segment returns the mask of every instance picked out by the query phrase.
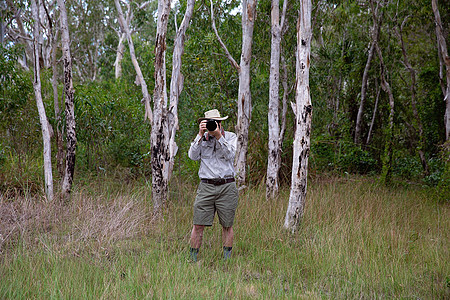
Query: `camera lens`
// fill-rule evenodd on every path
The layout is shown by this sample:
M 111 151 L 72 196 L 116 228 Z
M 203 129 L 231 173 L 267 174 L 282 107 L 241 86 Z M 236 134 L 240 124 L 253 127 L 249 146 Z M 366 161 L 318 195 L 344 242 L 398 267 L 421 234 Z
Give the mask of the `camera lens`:
M 208 120 L 206 124 L 206 129 L 207 127 L 208 131 L 212 131 L 216 130 L 217 126 L 217 124 L 215 120 Z

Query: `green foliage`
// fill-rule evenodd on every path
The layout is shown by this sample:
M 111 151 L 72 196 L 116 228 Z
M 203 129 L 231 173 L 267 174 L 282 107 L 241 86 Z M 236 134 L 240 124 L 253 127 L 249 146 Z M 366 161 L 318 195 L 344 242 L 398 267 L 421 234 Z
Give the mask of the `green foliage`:
M 78 141 L 77 160 L 78 167 L 90 170 L 104 169 L 109 171 L 118 165 L 124 167 L 132 167 L 145 172 L 149 169 L 148 163 L 149 159 L 147 154 L 149 150 L 150 131 L 149 124 L 143 121 L 143 106 L 140 102 L 141 97 L 139 87 L 126 85 L 122 80 L 117 83 L 107 83 L 99 84 L 93 83 L 89 85 L 76 87 L 75 110 L 77 125 L 77 137 Z
M 423 174 L 423 169 L 420 161 L 418 157 L 411 156 L 407 154 L 402 155 L 401 153 L 397 152 L 394 160 L 393 167 L 393 175 L 409 180 L 414 179 L 419 179 Z
M 10 49 L 6 48 L 2 45 L 0 45 L 0 122 L 3 124 L 8 121 L 9 121 L 14 117 L 18 110 L 22 109 L 27 105 L 27 100 L 32 92 L 33 91 L 32 86 L 27 73 L 20 70 L 17 65 L 17 59 L 23 50 L 21 47 L 15 47 Z
M 440 186 L 445 174 L 439 147 L 444 141 L 443 113 L 444 109 L 443 95 L 439 85 L 439 64 L 435 40 L 435 26 L 429 1 L 421 0 L 393 3 L 382 6 L 383 19 L 379 43 L 383 53 L 387 77 L 393 91 L 395 100 L 394 132 L 387 132 L 389 109 L 387 94 L 381 90 L 370 143 L 359 146 L 353 144 L 354 128 L 361 95 L 361 79 L 367 60 L 371 29 L 373 22 L 369 5 L 363 1 L 340 1 L 317 1 L 314 5 L 310 84 L 313 109 L 311 158 L 310 165 L 315 172 L 328 171 L 366 174 L 379 173 L 386 143 L 392 133 L 393 175 L 409 180 L 423 180 L 430 186 Z M 68 2 L 70 30 L 73 48 L 78 143 L 77 154 L 77 170 L 98 173 L 109 172 L 117 167 L 122 168 L 133 174 L 150 173 L 149 140 L 149 125 L 143 122 L 143 111 L 140 87 L 134 85 L 136 77 L 126 40 L 122 66 L 123 72 L 120 80 L 115 81 L 113 65 L 119 39 L 117 12 L 113 1 L 100 2 L 84 0 Z M 210 2 L 196 2 L 194 16 L 187 31 L 182 66 L 184 85 L 178 108 L 180 125 L 176 140 L 179 147 L 174 170 L 175 174 L 195 181 L 198 165 L 187 157 L 189 146 L 198 129 L 197 119 L 208 109 L 216 108 L 230 117 L 224 124 L 227 130 L 235 131 L 239 74 L 230 64 L 211 29 Z M 9 42 L 0 52 L 0 129 L 1 145 L 0 164 L 13 155 L 18 160 L 41 157 L 40 127 L 32 91 L 32 74 L 18 67 L 17 58 L 24 53 L 23 46 L 12 46 L 16 42 Z M 271 25 L 271 1 L 263 0 L 258 3 L 253 39 L 251 69 L 252 114 L 249 135 L 248 180 L 252 185 L 262 180 L 266 174 L 268 125 L 267 118 L 269 85 Z M 142 9 L 138 8 L 144 1 L 130 2 L 134 15 L 131 25 L 137 58 L 151 94 L 154 86 L 153 72 L 157 1 Z M 236 9 L 241 3 L 233 0 L 214 3 L 216 26 L 231 55 L 239 62 L 242 43 L 241 15 Z M 299 3 L 289 1 L 282 47 L 288 70 L 288 101 L 294 101 L 296 32 Z M 366 141 L 374 112 L 377 93 L 380 88 L 380 60 L 375 54 L 370 69 L 362 126 L 362 141 Z M 293 112 L 288 108 L 286 137 L 283 143 L 281 177 L 283 183 L 290 184 L 293 136 L 295 128 Z M 167 79 L 168 87 L 170 82 L 175 23 L 180 24 L 186 7 L 186 1 L 180 1 L 173 9 L 178 14 L 170 13 L 166 45 Z M 408 58 L 417 74 L 415 90 L 420 121 L 412 117 L 410 81 L 409 72 L 405 67 L 398 37 L 399 28 L 404 20 L 403 33 Z M 42 69 L 43 97 L 49 119 L 55 130 L 50 69 Z M 417 157 L 417 149 L 424 150 L 431 167 L 431 173 L 424 179 Z M 448 24 L 449 8 L 440 3 L 441 16 L 444 24 Z M 422 120 L 426 142 L 419 142 L 417 123 Z M 20 0 L 20 8 L 24 10 L 24 24 L 28 26 L 28 7 Z M 57 20 L 58 12 L 49 7 L 51 15 Z M 62 92 L 61 74 L 58 74 L 60 96 Z M 15 15 L 8 9 L 7 20 Z
M 34 153 L 40 142 L 39 130 L 40 128 L 35 101 L 33 95 L 32 74 L 23 70 L 17 63 L 17 58 L 24 53 L 21 46 L 6 48 L 0 44 L 0 137 L 2 141 L 2 150 L 6 153 L 12 151 L 20 155 L 27 153 Z
M 31 155 L 23 154 L 14 155 L 14 153 L 0 149 L 0 195 L 4 196 L 7 199 L 13 199 L 16 197 L 30 195 L 34 196 L 39 194 L 44 183 L 43 170 L 43 161 L 42 156 L 38 156 L 33 153 Z
M 333 170 L 341 172 L 356 174 L 375 174 L 379 169 L 379 165 L 378 160 L 373 157 L 373 154 L 350 141 L 344 139 L 336 140 L 328 135 L 322 135 L 313 138 L 311 149 L 311 159 L 313 168 L 321 170 Z
M 448 141 L 442 146 L 441 153 L 441 158 L 443 165 L 443 170 L 441 178 L 437 185 L 436 190 L 437 198 L 439 201 L 449 203 L 450 201 L 450 141 Z
M 419 86 L 422 92 L 420 93 L 421 101 L 420 112 L 422 120 L 427 120 L 424 122 L 425 140 L 426 140 L 425 151 L 434 153 L 438 153 L 438 146 L 444 139 L 445 133 L 445 129 L 443 125 L 443 119 L 445 108 L 445 104 L 440 86 L 436 83 L 439 83 L 438 70 L 438 66 L 434 66 L 428 67 L 422 69 L 419 75 Z

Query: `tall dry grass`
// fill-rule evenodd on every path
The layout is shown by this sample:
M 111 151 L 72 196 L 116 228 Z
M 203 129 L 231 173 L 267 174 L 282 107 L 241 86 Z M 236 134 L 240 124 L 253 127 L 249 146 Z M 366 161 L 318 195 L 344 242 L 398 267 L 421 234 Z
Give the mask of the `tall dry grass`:
M 232 261 L 222 262 L 221 229 L 216 219 L 214 226 L 206 230 L 198 264 L 188 263 L 187 253 L 192 216 L 192 205 L 196 186 L 176 180 L 172 183 L 169 201 L 161 218 L 153 217 L 148 184 L 141 182 L 122 184 L 108 180 L 89 182 L 76 186 L 72 201 L 64 205 L 51 204 L 29 196 L 0 200 L 0 298 L 79 298 L 96 299 L 139 298 L 208 299 L 212 298 L 261 299 L 283 298 L 300 299 L 322 298 L 343 299 L 401 298 L 440 299 L 450 298 L 450 209 L 448 205 L 429 199 L 427 191 L 416 187 L 384 187 L 369 179 L 353 177 L 349 178 L 325 178 L 310 180 L 305 214 L 299 231 L 293 235 L 282 229 L 289 191 L 285 187 L 277 201 L 265 201 L 264 184 L 254 186 L 242 191 L 235 223 L 235 239 Z

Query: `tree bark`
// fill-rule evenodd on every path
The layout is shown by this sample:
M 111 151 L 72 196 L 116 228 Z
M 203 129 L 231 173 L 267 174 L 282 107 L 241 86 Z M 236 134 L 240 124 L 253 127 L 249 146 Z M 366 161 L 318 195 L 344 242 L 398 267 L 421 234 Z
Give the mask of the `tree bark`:
M 76 124 L 74 110 L 74 93 L 72 73 L 72 59 L 70 51 L 70 39 L 68 25 L 66 6 L 65 5 L 64 0 L 58 0 L 58 4 L 60 12 L 61 41 L 64 69 L 64 82 L 65 104 L 66 132 L 67 147 L 66 148 L 66 157 L 64 177 L 62 184 L 62 196 L 64 200 L 68 200 L 70 196 L 73 180 L 75 166 L 76 150 L 76 145 L 77 141 L 76 136 Z
M 312 111 L 309 83 L 310 58 L 311 50 L 311 39 L 312 35 L 311 26 L 311 15 L 312 9 L 311 0 L 301 0 L 300 12 L 297 24 L 297 42 L 296 65 L 296 104 L 292 106 L 294 110 L 296 126 L 294 141 L 293 159 L 290 195 L 284 225 L 289 231 L 294 232 L 298 227 L 302 218 L 306 199 L 307 187 L 308 163 L 310 148 L 310 142 Z
M 194 8 L 195 0 L 188 0 L 185 14 L 182 22 L 176 32 L 176 37 L 174 42 L 174 46 L 172 64 L 172 74 L 170 88 L 170 104 L 168 114 L 169 136 L 169 162 L 168 179 L 169 181 L 173 170 L 175 156 L 177 152 L 178 147 L 175 141 L 176 132 L 179 128 L 178 112 L 177 108 L 178 108 L 179 97 L 183 88 L 184 77 L 181 73 L 181 68 L 182 62 L 181 58 L 184 51 L 185 34 L 192 16 Z M 175 20 L 175 26 L 177 26 Z
M 119 40 L 116 52 L 116 59 L 114 63 L 115 71 L 115 78 L 117 79 L 121 77 L 122 73 L 122 67 L 121 63 L 123 58 L 124 50 L 125 46 L 123 42 L 126 38 L 126 34 L 124 33 L 123 33 L 119 35 Z
M 439 12 L 437 0 L 432 0 L 432 8 L 434 13 L 436 26 L 436 33 L 438 44 L 438 51 L 440 52 L 445 64 L 446 68 L 446 87 L 444 96 L 445 106 L 446 106 L 444 118 L 446 141 L 450 140 L 450 57 L 447 50 L 447 46 L 444 34 L 444 32 Z
M 121 63 L 123 58 L 125 46 L 123 41 L 127 39 L 126 33 L 121 29 L 119 33 L 118 32 L 119 38 L 119 40 L 116 52 L 116 59 L 114 63 L 115 71 L 115 78 L 117 79 L 121 77 L 122 73 L 122 65 Z M 129 28 L 132 16 L 131 9 L 130 10 L 128 6 L 128 9 L 125 21 Z
M 246 162 L 248 150 L 248 135 L 251 118 L 252 107 L 250 85 L 250 74 L 251 54 L 254 24 L 256 17 L 256 12 L 257 0 L 243 0 L 242 26 L 243 38 L 240 65 L 238 99 L 237 103 L 238 107 L 238 112 L 236 129 L 237 139 L 237 146 L 235 160 L 235 166 L 237 177 L 237 184 L 242 187 L 246 182 Z
M 283 88 L 282 107 L 281 124 L 281 128 L 279 136 L 279 148 L 282 149 L 282 148 L 286 126 L 287 106 L 288 108 L 287 102 L 287 98 L 290 93 L 288 86 L 288 75 L 286 63 L 284 56 L 281 53 L 281 59 L 283 71 L 282 82 Z M 281 165 L 281 152 L 279 158 L 280 160 L 279 164 Z
M 358 110 L 356 123 L 355 126 L 355 135 L 354 140 L 356 144 L 361 144 L 361 134 L 362 128 L 361 130 L 364 109 L 366 98 L 366 93 L 368 78 L 371 62 L 372 61 L 375 47 L 375 45 L 378 41 L 379 31 L 380 24 L 376 21 L 374 21 L 373 26 L 371 37 L 371 45 L 369 49 L 368 56 L 365 68 L 363 73 L 361 89 L 360 98 L 360 105 Z M 374 9 L 378 11 L 378 6 Z
M 145 112 L 144 119 L 148 119 L 152 123 L 152 112 L 150 104 L 151 100 L 146 83 L 135 54 L 134 44 L 132 40 L 131 32 L 129 26 L 127 22 L 124 18 L 121 6 L 118 0 L 114 0 L 116 8 L 118 12 L 118 19 L 122 32 L 124 32 L 126 36 L 128 43 L 131 59 L 137 75 L 142 92 L 143 96 L 143 100 L 145 108 Z M 128 7 L 128 10 L 131 10 L 131 7 Z
M 170 9 L 170 0 L 158 0 L 158 14 L 156 40 L 155 53 L 155 76 L 154 101 L 154 106 L 153 119 L 151 133 L 151 150 L 152 172 L 152 196 L 155 212 L 160 213 L 161 209 L 167 198 L 168 190 L 169 154 L 168 148 L 169 138 L 168 124 L 167 105 L 166 76 L 166 66 L 165 62 L 166 38 L 168 20 Z
M 34 70 L 34 78 L 33 85 L 40 121 L 42 133 L 43 141 L 44 170 L 46 196 L 48 201 L 53 201 L 53 183 L 51 157 L 51 146 L 49 125 L 42 98 L 40 74 L 39 51 L 40 27 L 40 22 L 39 11 L 40 3 L 33 0 L 31 4 L 32 13 L 34 21 L 33 36 Z
M 374 122 L 375 124 L 375 119 L 378 107 L 379 100 L 380 96 L 381 90 L 378 84 L 378 81 L 375 81 L 376 89 L 376 98 L 373 112 L 369 130 L 366 142 L 367 145 L 370 144 L 373 128 Z
M 270 69 L 269 82 L 269 94 L 268 117 L 269 134 L 268 149 L 268 160 L 266 180 L 266 199 L 273 199 L 277 197 L 279 188 L 278 180 L 278 176 L 281 160 L 279 114 L 279 92 L 280 70 L 280 59 L 282 31 L 287 4 L 287 0 L 284 0 L 283 9 L 280 25 L 279 6 L 279 0 L 272 0 L 271 25 L 272 32 Z
M 55 136 L 57 148 L 56 158 L 57 162 L 57 169 L 60 176 L 62 179 L 64 176 L 64 154 L 63 135 L 61 131 L 62 125 L 60 107 L 59 102 L 58 87 L 57 72 L 58 74 L 57 61 L 57 54 L 58 36 L 58 32 L 57 28 L 52 26 L 51 34 L 50 36 L 52 48 L 51 56 L 52 74 L 52 86 L 53 90 L 54 106 L 56 126 L 56 131 Z

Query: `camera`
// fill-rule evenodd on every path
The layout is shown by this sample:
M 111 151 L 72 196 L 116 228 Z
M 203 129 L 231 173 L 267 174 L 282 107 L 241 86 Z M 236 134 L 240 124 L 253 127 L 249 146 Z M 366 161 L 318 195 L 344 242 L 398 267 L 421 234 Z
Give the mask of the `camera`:
M 206 129 L 207 127 L 208 131 L 212 131 L 216 130 L 217 126 L 217 122 L 215 120 L 209 119 L 211 120 L 208 120 L 206 124 Z

